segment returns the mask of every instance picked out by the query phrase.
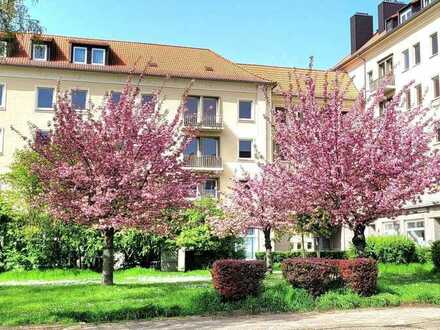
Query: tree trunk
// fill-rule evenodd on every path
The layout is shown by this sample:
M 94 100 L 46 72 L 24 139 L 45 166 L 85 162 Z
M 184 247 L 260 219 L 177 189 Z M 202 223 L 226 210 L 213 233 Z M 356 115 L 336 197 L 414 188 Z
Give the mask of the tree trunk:
M 365 257 L 366 242 L 365 235 L 365 225 L 361 224 L 356 224 L 353 229 L 354 235 L 352 241 L 353 244 L 356 249 L 359 258 Z
M 320 241 L 320 237 L 315 237 L 315 242 L 316 250 L 317 258 L 321 258 L 321 250 Z
M 301 240 L 302 244 L 301 242 L 302 250 L 302 258 L 306 258 L 305 242 L 304 232 L 301 232 Z
M 267 270 L 270 274 L 271 272 L 272 274 L 273 268 L 272 247 L 270 233 L 271 233 L 270 229 L 267 229 L 262 232 L 264 232 L 265 244 L 266 253 L 265 257 Z
M 114 257 L 113 244 L 114 232 L 114 228 L 108 228 L 103 231 L 104 237 L 103 261 L 102 274 L 102 285 L 113 285 L 113 277 Z

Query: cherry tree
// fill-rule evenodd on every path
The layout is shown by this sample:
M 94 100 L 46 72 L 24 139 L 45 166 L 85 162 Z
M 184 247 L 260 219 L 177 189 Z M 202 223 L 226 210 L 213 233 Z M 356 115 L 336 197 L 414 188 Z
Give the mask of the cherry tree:
M 229 192 L 223 202 L 224 217 L 211 218 L 211 224 L 217 234 L 230 235 L 246 234 L 247 230 L 251 228 L 261 229 L 264 235 L 266 254 L 266 263 L 268 271 L 272 271 L 272 248 L 271 233 L 274 231 L 281 231 L 288 228 L 291 223 L 289 220 L 289 205 L 283 185 L 280 186 L 279 173 L 277 169 L 270 166 L 272 165 L 262 165 L 261 172 L 254 177 L 248 179 L 243 181 L 236 180 L 231 187 Z
M 387 103 L 382 114 L 377 114 L 378 105 L 385 100 L 383 87 L 379 89 L 368 101 L 361 92 L 357 101 L 349 108 L 345 108 L 344 97 L 346 88 L 337 77 L 332 81 L 326 80 L 323 97 L 316 97 L 314 80 L 309 76 L 303 79 L 295 75 L 296 86 L 285 93 L 285 111 L 274 111 L 272 121 L 274 128 L 274 139 L 279 148 L 279 154 L 274 167 L 284 171 L 282 181 L 290 186 L 290 198 L 292 210 L 297 214 L 310 214 L 319 209 L 326 210 L 335 225 L 345 224 L 355 233 L 352 241 L 362 257 L 365 250 L 365 227 L 381 217 L 396 217 L 407 203 L 419 201 L 421 195 L 431 189 L 434 183 L 438 182 L 438 154 L 429 147 L 433 137 L 432 121 L 426 108 L 419 107 L 408 111 L 402 110 L 403 96 L 410 86 L 406 86 Z
M 139 86 L 129 80 L 124 88 L 119 101 L 112 101 L 111 97 L 106 98 L 103 106 L 86 114 L 73 110 L 68 93 L 58 94 L 52 129 L 48 136 L 37 137 L 31 146 L 40 156 L 42 162 L 37 162 L 33 169 L 42 183 L 44 191 L 42 196 L 52 214 L 58 219 L 68 222 L 73 222 L 102 229 L 104 238 L 103 265 L 103 284 L 113 284 L 113 239 L 115 231 L 122 228 L 133 227 L 159 234 L 168 233 L 173 211 L 187 206 L 187 199 L 198 179 L 183 167 L 181 154 L 193 133 L 185 129 L 183 125 L 184 101 L 173 117 L 160 109 L 159 93 L 150 101 L 141 101 Z

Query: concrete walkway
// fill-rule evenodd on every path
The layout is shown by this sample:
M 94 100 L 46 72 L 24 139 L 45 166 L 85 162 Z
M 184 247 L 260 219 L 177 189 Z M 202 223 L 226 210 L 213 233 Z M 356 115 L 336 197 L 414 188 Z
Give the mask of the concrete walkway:
M 385 309 L 365 309 L 319 313 L 273 314 L 250 316 L 222 317 L 217 318 L 199 317 L 132 322 L 117 323 L 94 325 L 79 325 L 66 328 L 71 330 L 82 329 L 170 329 L 174 330 L 205 329 L 247 329 L 251 330 L 266 329 L 360 329 L 440 329 L 440 307 L 423 306 L 413 307 L 407 307 L 387 308 Z

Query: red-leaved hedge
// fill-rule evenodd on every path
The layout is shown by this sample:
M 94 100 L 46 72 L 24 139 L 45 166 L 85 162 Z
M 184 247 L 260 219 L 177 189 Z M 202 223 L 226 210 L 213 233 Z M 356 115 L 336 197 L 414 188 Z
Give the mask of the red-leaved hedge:
M 306 289 L 312 296 L 317 296 L 331 289 L 344 285 L 360 295 L 369 296 L 376 292 L 378 271 L 376 261 L 372 259 L 367 259 L 363 258 L 350 260 L 321 259 L 317 258 L 294 258 L 285 260 L 281 264 L 282 272 L 287 281 L 295 287 Z
M 281 264 L 281 269 L 284 277 L 292 286 L 302 288 L 308 291 L 312 296 L 316 297 L 332 288 L 334 288 L 340 285 L 340 278 L 337 265 L 329 259 L 313 258 L 293 258 L 284 260 Z
M 254 261 L 240 260 L 227 259 L 223 260 L 219 260 L 214 262 L 211 270 L 214 287 L 217 291 L 224 299 L 235 300 L 243 298 L 250 295 L 255 295 L 260 291 L 261 285 L 266 273 L 266 267 L 263 261 Z
M 363 296 L 370 296 L 376 292 L 377 284 L 378 273 L 378 269 L 376 260 L 369 258 L 358 258 L 360 259 L 346 260 L 336 260 L 339 269 L 340 275 L 345 285 L 355 292 Z

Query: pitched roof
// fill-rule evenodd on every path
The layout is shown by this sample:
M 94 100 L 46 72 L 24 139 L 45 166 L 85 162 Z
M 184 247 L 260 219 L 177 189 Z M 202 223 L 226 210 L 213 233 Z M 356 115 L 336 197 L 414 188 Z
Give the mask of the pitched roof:
M 327 78 L 330 89 L 336 78 L 337 77 L 342 88 L 348 88 L 345 97 L 346 99 L 355 100 L 358 95 L 358 91 L 351 80 L 347 73 L 343 72 L 318 70 L 313 70 L 290 67 L 284 67 L 250 64 L 238 64 L 243 68 L 252 73 L 264 79 L 269 80 L 277 84 L 273 91 L 276 94 L 282 94 L 282 92 L 288 90 L 291 83 L 295 86 L 295 74 L 299 79 L 300 83 L 304 86 L 304 76 L 310 76 L 314 79 L 316 86 L 316 95 L 319 97 L 323 97 L 325 82 Z
M 141 73 L 145 68 L 145 74 L 152 76 L 168 76 L 182 78 L 217 80 L 263 83 L 269 83 L 265 79 L 258 77 L 209 49 L 133 42 L 104 40 L 81 38 L 73 38 L 64 36 L 48 35 L 36 36 L 43 41 L 52 42 L 53 54 L 50 61 L 36 61 L 31 59 L 31 44 L 36 35 L 28 34 L 20 34 L 16 35 L 17 49 L 11 57 L 0 58 L 0 64 L 86 71 L 120 73 L 129 73 L 134 69 L 135 73 Z M 82 44 L 109 47 L 109 65 L 76 64 L 71 62 L 71 44 Z

